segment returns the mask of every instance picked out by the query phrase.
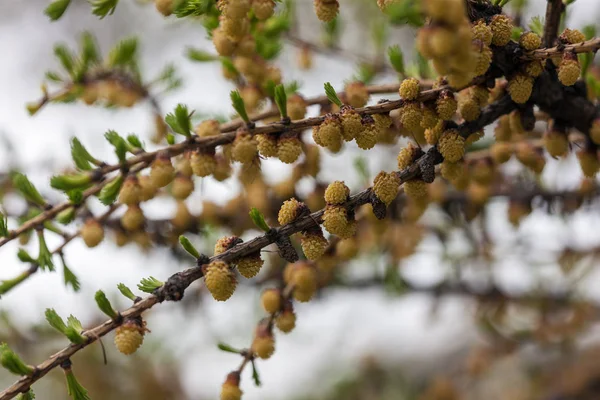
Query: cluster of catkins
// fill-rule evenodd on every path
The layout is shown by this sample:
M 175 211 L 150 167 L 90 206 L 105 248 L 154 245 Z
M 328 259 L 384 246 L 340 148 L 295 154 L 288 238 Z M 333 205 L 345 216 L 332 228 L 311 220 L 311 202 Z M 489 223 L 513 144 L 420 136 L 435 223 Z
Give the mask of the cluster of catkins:
M 212 40 L 215 48 L 219 55 L 230 58 L 233 68 L 223 63 L 223 75 L 227 79 L 239 82 L 242 76 L 244 84 L 240 86 L 240 92 L 247 110 L 251 112 L 257 109 L 262 103 L 266 96 L 265 85 L 270 82 L 276 85 L 281 83 L 281 71 L 273 65 L 268 64 L 266 60 L 258 54 L 256 41 L 250 30 L 252 17 L 256 20 L 252 28 L 256 33 L 264 30 L 264 22 L 274 14 L 275 2 L 271 0 L 219 0 L 216 5 L 221 13 L 219 20 L 219 26 L 211 32 Z
M 514 154 L 519 162 L 537 174 L 541 173 L 545 165 L 545 160 L 542 149 L 525 140 L 531 132 L 523 124 L 524 115 L 518 110 L 499 119 L 494 132 L 495 141 L 490 150 L 491 155 L 496 164 L 506 163 Z M 570 146 L 568 132 L 565 128 L 551 122 L 543 136 L 544 147 L 550 156 L 557 158 L 565 157 L 569 154 Z M 594 178 L 600 169 L 600 163 L 595 153 L 583 148 L 576 153 L 583 173 L 588 178 Z M 590 138 L 595 144 L 600 144 L 600 120 L 594 120 L 590 129 Z
M 472 79 L 485 73 L 488 69 L 492 60 L 492 54 L 491 45 L 504 46 L 510 41 L 512 26 L 508 17 L 501 15 L 494 16 L 488 25 L 483 21 L 479 21 L 472 26 L 467 16 L 464 0 L 425 0 L 423 6 L 426 14 L 430 19 L 430 24 L 419 31 L 417 39 L 417 47 L 423 56 L 432 60 L 434 67 L 439 74 L 446 76 L 449 84 L 453 87 L 458 88 L 466 86 Z
M 131 107 L 141 100 L 143 96 L 139 88 L 134 87 L 132 83 L 117 79 L 93 79 L 82 85 L 79 97 L 82 101 L 88 105 L 96 104 L 100 102 L 108 106 Z
M 316 144 L 334 153 L 341 151 L 344 142 L 355 141 L 359 148 L 366 150 L 372 148 L 379 142 L 385 139 L 392 122 L 388 113 L 384 113 L 369 115 L 359 113 L 356 109 L 365 106 L 370 95 L 362 82 L 351 82 L 346 85 L 343 97 L 347 104 L 342 105 L 337 113 L 327 113 L 322 124 L 313 127 L 312 137 Z

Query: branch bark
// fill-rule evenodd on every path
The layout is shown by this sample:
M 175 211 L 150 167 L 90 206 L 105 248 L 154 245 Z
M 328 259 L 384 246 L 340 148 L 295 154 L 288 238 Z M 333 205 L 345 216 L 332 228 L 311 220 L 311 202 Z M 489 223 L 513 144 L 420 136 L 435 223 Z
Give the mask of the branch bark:
M 547 4 L 543 37 L 543 43 L 545 47 L 552 47 L 558 36 L 558 32 L 560 24 L 561 16 L 564 10 L 564 5 L 562 0 L 548 0 Z

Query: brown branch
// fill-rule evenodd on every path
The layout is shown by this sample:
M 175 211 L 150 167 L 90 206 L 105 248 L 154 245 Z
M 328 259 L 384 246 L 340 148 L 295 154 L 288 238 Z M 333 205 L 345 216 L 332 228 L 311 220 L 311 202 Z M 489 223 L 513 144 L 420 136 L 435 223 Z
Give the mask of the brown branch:
M 561 46 L 550 47 L 536 50 L 526 53 L 523 55 L 522 59 L 527 60 L 542 60 L 550 58 L 554 56 L 569 52 L 579 53 L 596 52 L 600 49 L 600 38 L 593 38 L 591 39 L 580 43 Z
M 86 347 L 119 326 L 121 321 L 110 320 L 99 326 L 83 332 L 87 339 L 85 343 L 77 345 L 72 344 L 51 356 L 48 360 L 37 366 L 35 372 L 30 376 L 24 376 L 12 385 L 0 393 L 0 400 L 8 400 L 29 389 L 31 385 L 78 351 Z M 288 237 L 298 232 L 303 231 L 322 223 L 322 216 L 326 210 L 322 209 L 291 223 L 271 230 L 273 231 L 235 246 L 224 253 L 211 257 L 208 262 L 219 260 L 230 262 L 250 254 L 255 253 L 275 242 L 276 238 L 283 236 Z M 172 293 L 176 292 L 181 296 L 189 285 L 203 276 L 202 268 L 194 267 L 172 275 L 165 284 L 153 293 L 120 314 L 125 318 L 137 317 L 161 301 L 172 299 Z M 467 129 L 474 129 L 473 132 L 483 128 L 488 123 L 513 110 L 515 106 L 507 95 L 497 102 L 486 107 L 478 120 L 460 126 L 459 130 L 463 136 L 468 136 Z M 419 158 L 413 165 L 398 173 L 401 183 L 405 182 L 418 176 L 421 164 L 436 164 L 442 161 L 435 147 L 427 153 Z M 369 202 L 371 197 L 372 189 L 368 188 L 350 197 L 345 207 L 353 209 Z M 422 93 L 423 100 L 434 96 L 433 91 Z M 386 103 L 373 107 L 384 107 Z M 380 108 L 366 110 L 374 112 Z
M 561 16 L 564 10 L 563 0 L 547 0 L 547 5 L 545 19 L 545 23 L 543 35 L 543 43 L 545 47 L 550 47 L 554 45 L 554 43 L 558 36 L 558 31 L 560 23 Z

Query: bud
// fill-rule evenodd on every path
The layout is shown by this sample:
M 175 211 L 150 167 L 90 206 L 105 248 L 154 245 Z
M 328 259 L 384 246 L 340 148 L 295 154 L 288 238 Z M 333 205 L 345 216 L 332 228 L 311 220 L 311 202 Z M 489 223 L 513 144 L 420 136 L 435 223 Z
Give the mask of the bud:
M 509 94 L 514 102 L 519 104 L 523 104 L 527 102 L 532 94 L 534 79 L 526 75 L 518 74 L 509 80 L 507 89 Z
M 139 229 L 143 226 L 144 222 L 144 215 L 139 205 L 129 205 L 126 211 L 121 218 L 121 224 L 123 228 L 127 231 L 135 231 Z
M 393 173 L 388 173 L 381 171 L 374 180 L 373 191 L 379 200 L 388 205 L 395 199 L 398 193 L 400 184 L 400 180 L 397 174 Z
M 151 167 L 150 176 L 153 185 L 158 188 L 163 187 L 167 185 L 172 181 L 174 176 L 175 170 L 172 164 L 168 153 L 162 151 L 157 154 L 157 158 L 153 162 Z
M 308 260 L 316 260 L 320 258 L 325 252 L 329 244 L 327 240 L 324 236 L 322 231 L 320 227 L 315 228 L 317 229 L 312 229 L 303 233 L 301 239 L 301 245 L 303 252 Z
M 267 359 L 271 357 L 275 350 L 275 343 L 273 335 L 269 330 L 267 325 L 263 323 L 259 323 L 259 326 L 257 327 L 251 349 L 259 358 L 263 359 Z
M 249 279 L 252 278 L 258 274 L 264 263 L 259 252 L 253 254 L 245 256 L 235 261 L 238 270 L 242 276 Z
M 464 155 L 465 150 L 464 145 L 465 141 L 463 137 L 455 130 L 447 130 L 440 138 L 438 144 L 438 150 L 447 162 L 456 162 L 460 160 Z
M 214 261 L 204 267 L 205 285 L 215 300 L 220 301 L 225 301 L 231 297 L 235 290 L 237 285 L 237 281 L 234 274 L 230 269 L 228 264 L 222 261 Z
M 304 203 L 300 202 L 294 198 L 284 201 L 281 207 L 278 214 L 278 221 L 280 225 L 284 225 L 288 224 L 292 222 L 298 218 L 309 213 L 308 209 Z
M 220 123 L 216 120 L 210 119 L 202 121 L 196 128 L 195 133 L 200 137 L 207 137 L 216 136 L 220 134 Z
M 83 240 L 87 247 L 92 248 L 97 246 L 104 238 L 104 230 L 101 224 L 96 219 L 92 218 L 88 218 L 81 229 L 81 236 Z
M 236 137 L 233 143 L 232 151 L 231 156 L 234 161 L 238 161 L 244 164 L 250 163 L 256 158 L 258 151 L 256 142 L 250 134 L 247 129 L 243 128 L 239 128 L 236 133 Z
M 119 202 L 126 205 L 137 204 L 141 201 L 141 189 L 136 175 L 130 173 L 125 180 L 120 190 L 119 195 Z
M 288 137 L 280 137 L 277 143 L 277 155 L 281 162 L 288 164 L 294 163 L 299 157 L 302 153 L 302 146 L 300 141 L 296 135 Z
M 228 374 L 226 379 L 221 388 L 220 400 L 241 400 L 242 395 L 243 393 L 239 387 L 240 381 L 240 376 L 239 372 L 235 371 Z
M 145 322 L 140 322 L 135 319 L 126 319 L 124 323 L 116 329 L 114 343 L 118 350 L 125 355 L 133 354 L 143 343 L 145 333 L 147 330 L 145 327 Z
M 276 317 L 275 322 L 276 325 L 279 330 L 284 333 L 288 333 L 292 331 L 295 327 L 296 321 L 296 316 L 294 312 L 292 307 L 292 303 L 288 303 L 284 306 L 284 310 Z
M 236 236 L 228 236 L 218 239 L 214 248 L 214 255 L 219 255 L 234 247 L 236 245 L 242 243 L 242 239 Z
M 324 196 L 326 203 L 331 204 L 341 204 L 345 203 L 348 199 L 350 194 L 350 189 L 345 185 L 344 181 L 335 181 L 329 184 L 325 192 Z
M 194 188 L 194 184 L 193 180 L 189 177 L 179 172 L 173 181 L 171 188 L 171 192 L 174 198 L 179 200 L 183 200 L 187 198 L 193 192 Z
M 267 289 L 262 292 L 261 298 L 261 303 L 265 311 L 269 314 L 274 314 L 278 312 L 281 308 L 282 302 L 280 289 Z
M 323 225 L 328 232 L 335 235 L 341 236 L 345 234 L 348 227 L 348 217 L 346 209 L 343 207 L 338 206 L 328 205 L 325 210 L 323 217 Z
M 355 82 L 350 82 L 345 85 L 345 99 L 349 105 L 355 108 L 359 108 L 364 107 L 367 103 L 370 95 L 366 86 L 363 82 L 357 81 L 353 81 Z
M 400 97 L 406 100 L 416 100 L 420 92 L 420 85 L 418 80 L 414 78 L 410 78 L 403 80 L 401 84 L 399 89 L 399 93 Z
M 297 94 L 293 94 L 287 98 L 287 109 L 289 117 L 293 120 L 299 120 L 304 118 L 306 114 L 307 110 L 307 104 L 305 100 L 301 95 Z
M 505 15 L 501 14 L 497 14 L 492 17 L 490 24 L 493 36 L 492 39 L 492 43 L 496 46 L 505 46 L 511 39 L 513 25 L 509 18 Z

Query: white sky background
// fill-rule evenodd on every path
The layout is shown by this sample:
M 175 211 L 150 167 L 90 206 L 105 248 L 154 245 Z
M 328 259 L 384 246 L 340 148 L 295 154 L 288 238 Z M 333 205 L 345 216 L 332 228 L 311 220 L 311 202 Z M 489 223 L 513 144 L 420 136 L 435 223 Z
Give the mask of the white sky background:
M 10 154 L 0 147 L 0 169 L 5 169 L 9 159 L 15 160 L 46 193 L 52 172 L 70 162 L 68 139 L 75 134 L 98 157 L 114 161 L 111 148 L 102 137 L 106 130 L 113 129 L 123 134 L 134 132 L 146 140 L 153 129 L 149 106 L 143 103 L 131 110 L 112 111 L 76 104 L 48 106 L 33 118 L 27 115 L 24 104 L 40 97 L 39 86 L 46 70 L 57 67 L 51 47 L 61 40 L 75 47 L 78 33 L 86 29 L 97 35 L 104 52 L 121 38 L 131 35 L 142 36 L 142 72 L 149 79 L 168 62 L 175 62 L 186 87 L 162 99 L 163 110 L 171 110 L 179 101 L 205 112 L 228 113 L 230 84 L 224 81 L 217 65 L 191 63 L 182 56 L 186 45 L 213 50 L 201 26 L 173 19 L 164 20 L 152 7 L 141 7 L 130 1 L 123 0 L 114 15 L 98 22 L 85 5 L 69 11 L 59 23 L 50 23 L 42 13 L 44 1 L 12 2 L 0 1 L 0 130 L 16 146 Z M 345 373 L 354 371 L 358 360 L 367 354 L 376 354 L 383 362 L 411 364 L 439 360 L 440 356 L 450 353 L 476 337 L 471 321 L 464 314 L 464 301 L 446 301 L 434 320 L 429 319 L 430 301 L 420 294 L 391 299 L 378 290 L 360 292 L 330 291 L 318 302 L 298 306 L 298 325 L 292 335 L 277 335 L 277 351 L 271 360 L 258 363 L 263 381 L 262 388 L 254 388 L 248 375 L 243 378 L 244 399 L 280 399 L 301 393 L 319 392 Z M 90 251 L 77 239 L 65 250 L 68 263 L 81 279 L 82 289 L 79 295 L 63 288 L 61 273 L 39 273 L 0 300 L 0 309 L 10 310 L 24 327 L 43 318 L 43 309 L 53 307 L 62 315 L 75 314 L 85 323 L 99 313 L 92 297 L 96 290 L 112 291 L 120 281 L 134 289 L 140 278 L 152 275 L 162 279 L 187 266 L 178 264 L 163 249 L 144 254 L 131 245 L 119 250 L 109 241 Z M 185 370 L 184 381 L 191 397 L 199 394 L 213 399 L 227 372 L 238 366 L 238 357 L 216 350 L 217 339 L 239 347 L 249 346 L 254 325 L 261 316 L 257 293 L 240 289 L 228 303 L 206 301 L 196 315 L 185 313 L 175 304 L 161 304 L 147 314 L 152 333 L 148 338 L 177 353 Z M 566 221 L 539 213 L 528 219 L 516 234 L 503 218 L 504 204 L 497 204 L 492 216 L 493 232 L 505 250 L 510 250 L 521 237 L 540 249 L 559 250 L 564 242 L 583 247 L 600 245 L 599 214 L 578 215 Z M 354 65 L 346 61 L 315 55 L 315 70 L 303 72 L 292 69 L 294 52 L 285 51 L 279 63 L 287 80 L 297 79 L 303 82 L 302 93 L 310 96 L 322 93 L 322 82 L 329 81 L 338 89 L 354 71 Z M 498 266 L 498 280 L 518 289 L 528 287 L 542 277 L 552 285 L 561 274 L 555 265 L 534 270 L 522 268 L 522 260 L 507 256 Z M 427 251 L 406 265 L 404 272 L 412 278 L 431 282 L 443 277 L 435 251 L 439 250 L 436 241 L 428 240 L 422 245 Z M 324 159 L 323 181 L 345 178 L 354 190 L 359 184 L 349 166 L 357 149 Z M 200 199 L 206 198 L 218 201 L 229 198 L 238 186 L 233 181 L 224 183 L 205 182 L 188 202 L 192 211 L 200 211 Z M 13 242 L 0 249 L 0 279 L 12 277 L 24 268 L 16 257 L 17 244 Z M 577 27 L 595 21 L 600 4 L 595 0 L 578 0 L 573 8 L 571 25 Z M 574 160 L 548 161 L 545 180 L 561 187 L 573 185 L 573 181 L 564 183 L 556 174 L 566 168 L 576 172 Z M 394 168 L 397 148 L 377 150 L 382 157 L 369 157 L 371 172 Z M 268 162 L 267 173 L 274 180 L 285 179 L 290 169 L 277 162 Z M 172 204 L 164 202 L 146 209 L 154 217 L 166 217 L 172 210 Z M 532 15 L 543 15 L 545 0 L 533 1 Z M 2 369 L 0 376 L 2 387 L 13 380 Z M 51 249 L 61 242 L 53 237 L 49 242 Z M 364 45 L 353 44 L 357 52 Z M 148 345 L 139 351 L 151 351 Z

